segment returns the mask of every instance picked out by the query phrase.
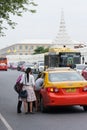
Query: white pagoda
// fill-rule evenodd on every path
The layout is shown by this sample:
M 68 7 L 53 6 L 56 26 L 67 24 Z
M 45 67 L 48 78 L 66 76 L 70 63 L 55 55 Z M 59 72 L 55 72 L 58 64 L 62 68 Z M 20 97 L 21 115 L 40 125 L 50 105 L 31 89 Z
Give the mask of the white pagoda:
M 52 45 L 51 47 L 54 48 L 62 47 L 65 46 L 70 48 L 74 48 L 74 45 L 76 45 L 75 41 L 73 41 L 67 33 L 66 30 L 65 22 L 64 17 L 64 13 L 62 9 L 61 13 L 61 17 L 60 22 L 59 31 L 55 39 L 53 40 Z

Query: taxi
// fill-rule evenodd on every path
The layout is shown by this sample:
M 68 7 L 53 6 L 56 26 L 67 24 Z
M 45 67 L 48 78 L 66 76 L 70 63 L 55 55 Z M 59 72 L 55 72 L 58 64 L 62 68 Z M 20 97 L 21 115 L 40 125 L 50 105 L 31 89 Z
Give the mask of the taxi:
M 45 112 L 46 111 L 48 107 L 59 106 L 67 106 L 78 105 L 83 106 L 83 108 L 86 112 L 87 110 L 87 81 L 75 70 L 68 67 L 61 67 L 57 68 L 49 68 L 43 72 L 44 76 L 44 80 L 43 85 L 40 91 L 40 106 L 41 112 Z

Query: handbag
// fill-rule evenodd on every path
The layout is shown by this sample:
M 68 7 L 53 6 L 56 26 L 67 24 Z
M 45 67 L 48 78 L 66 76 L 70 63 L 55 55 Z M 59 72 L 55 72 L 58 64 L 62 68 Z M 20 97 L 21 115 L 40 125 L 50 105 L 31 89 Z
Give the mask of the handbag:
M 23 98 L 27 98 L 28 95 L 27 90 L 21 90 L 20 94 L 19 92 L 19 97 Z
M 14 86 L 14 90 L 19 94 L 23 87 L 23 83 L 16 83 Z

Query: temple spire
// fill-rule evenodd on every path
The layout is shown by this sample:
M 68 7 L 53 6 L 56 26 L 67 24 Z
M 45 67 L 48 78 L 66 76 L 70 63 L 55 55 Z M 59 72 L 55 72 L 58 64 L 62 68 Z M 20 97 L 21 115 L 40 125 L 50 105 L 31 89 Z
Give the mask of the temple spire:
M 60 23 L 59 32 L 66 32 L 65 20 L 64 19 L 64 13 L 62 9 L 61 14 L 61 18 Z
M 66 45 L 65 46 L 67 45 L 74 44 L 74 40 L 73 42 L 72 40 L 68 35 L 66 31 L 66 27 L 64 17 L 64 13 L 62 8 L 61 13 L 61 17 L 60 22 L 59 31 L 56 37 L 53 42 L 54 45 L 64 45 L 62 46 Z

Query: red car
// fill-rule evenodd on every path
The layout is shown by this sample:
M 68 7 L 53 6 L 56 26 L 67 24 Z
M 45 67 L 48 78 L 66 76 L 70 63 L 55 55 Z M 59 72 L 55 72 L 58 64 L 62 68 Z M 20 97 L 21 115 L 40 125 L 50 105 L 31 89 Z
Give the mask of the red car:
M 82 106 L 85 111 L 87 111 L 87 80 L 84 79 L 82 75 L 81 75 L 76 71 L 73 69 L 67 67 L 63 68 L 65 67 L 60 67 L 58 68 L 49 68 L 46 70 L 42 72 L 44 76 L 44 81 L 42 87 L 40 91 L 40 108 L 42 112 L 45 112 L 47 108 L 53 106 L 51 107 L 58 106 L 72 106 L 77 105 Z
M 82 75 L 87 81 L 87 65 L 82 71 Z

